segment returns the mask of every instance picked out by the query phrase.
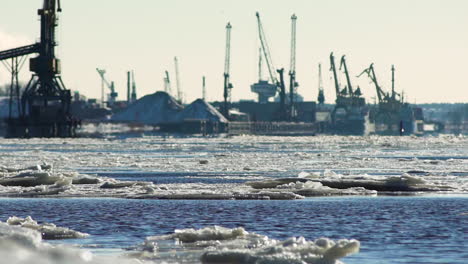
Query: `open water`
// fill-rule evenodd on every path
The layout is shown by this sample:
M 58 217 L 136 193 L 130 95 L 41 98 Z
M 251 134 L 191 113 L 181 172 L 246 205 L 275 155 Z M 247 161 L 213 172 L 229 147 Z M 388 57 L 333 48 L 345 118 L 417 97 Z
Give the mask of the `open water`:
M 312 240 L 321 237 L 328 237 L 333 239 L 354 238 L 361 242 L 361 252 L 341 260 L 348 263 L 468 263 L 468 196 L 433 197 L 372 197 L 318 198 L 289 201 L 218 201 L 89 199 L 0 199 L 0 218 L 4 220 L 12 215 L 23 216 L 31 215 L 40 222 L 45 221 L 91 234 L 89 238 L 65 241 L 69 243 L 78 244 L 100 254 L 116 253 L 122 249 L 140 243 L 148 236 L 173 233 L 174 229 L 195 228 L 217 225 L 231 228 L 244 227 L 247 231 L 266 235 L 272 238 L 283 239 L 300 235 Z

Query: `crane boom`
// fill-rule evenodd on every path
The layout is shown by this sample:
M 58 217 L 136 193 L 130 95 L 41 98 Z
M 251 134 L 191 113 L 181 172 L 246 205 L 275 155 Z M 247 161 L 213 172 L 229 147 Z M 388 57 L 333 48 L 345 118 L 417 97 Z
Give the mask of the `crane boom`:
M 102 94 L 104 94 L 103 89 L 104 91 L 104 86 L 106 86 L 109 88 L 110 92 L 109 96 L 108 97 L 108 105 L 111 106 L 114 104 L 118 95 L 118 94 L 115 90 L 114 82 L 109 82 L 105 77 L 106 70 L 102 69 L 96 68 L 96 70 L 100 76 L 102 81 Z M 103 102 L 103 97 L 102 100 Z
M 339 81 L 338 80 L 336 70 L 335 62 L 333 52 L 330 55 L 330 62 L 331 66 L 330 71 L 334 72 L 333 73 L 334 80 L 335 84 L 336 95 L 339 96 L 341 94 L 340 89 Z
M 257 21 L 258 25 L 258 31 L 262 49 L 268 69 L 271 81 L 276 84 L 278 84 L 279 83 L 277 78 L 276 77 L 277 70 L 275 69 L 271 56 L 270 51 L 263 28 L 260 17 L 259 12 L 256 12 Z
M 374 70 L 373 63 L 371 65 L 360 74 L 358 76 L 359 78 L 362 74 L 366 73 L 370 79 L 371 79 L 375 86 L 379 102 L 380 103 L 382 103 L 384 100 L 386 96 L 384 92 L 380 86 L 379 86 L 376 75 Z
M 170 77 L 169 78 L 169 73 L 166 69 L 165 74 L 164 82 L 165 84 L 165 92 L 169 94 L 170 95 L 172 93 Z
M 96 68 L 97 71 L 105 85 L 110 88 L 111 87 L 111 83 L 109 83 L 107 79 L 105 77 L 106 70 L 102 69 Z
M 354 93 L 352 87 L 352 86 L 349 75 L 348 69 L 346 63 L 345 55 L 343 55 L 341 59 L 340 67 L 340 71 L 342 67 L 344 67 L 345 75 L 347 80 L 348 92 L 351 95 L 355 94 Z

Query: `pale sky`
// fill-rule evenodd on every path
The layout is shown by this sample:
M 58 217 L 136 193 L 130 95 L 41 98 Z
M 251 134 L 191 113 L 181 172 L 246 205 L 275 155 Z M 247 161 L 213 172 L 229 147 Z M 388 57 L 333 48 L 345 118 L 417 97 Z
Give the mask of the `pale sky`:
M 468 0 L 291 0 L 287 1 L 265 0 L 173 0 L 167 1 L 151 0 L 120 1 L 116 0 L 61 0 L 63 9 L 58 29 L 59 57 L 62 61 L 62 74 L 66 87 L 90 97 L 100 98 L 101 82 L 95 67 L 107 69 L 107 79 L 115 81 L 120 100 L 126 99 L 126 70 L 134 70 L 139 97 L 163 89 L 164 70 L 169 70 L 175 87 L 174 56 L 179 57 L 181 84 L 186 103 L 202 96 L 202 76 L 206 75 L 208 100 L 222 100 L 225 39 L 225 26 L 228 21 L 232 24 L 231 80 L 234 86 L 232 93 L 233 100 L 257 98 L 250 90 L 250 85 L 257 81 L 258 37 L 255 12 L 259 10 L 276 68 L 284 67 L 288 72 L 290 52 L 290 17 L 294 12 L 297 16 L 297 79 L 300 85 L 298 92 L 308 100 L 316 100 L 318 85 L 318 62 L 322 63 L 326 99 L 328 103 L 334 102 L 335 94 L 330 72 L 329 53 L 334 51 L 337 64 L 342 54 L 346 54 L 354 86 L 359 85 L 370 102 L 376 96 L 375 89 L 367 77 L 354 78 L 373 62 L 381 85 L 387 92 L 391 87 L 391 64 L 396 66 L 396 90 L 403 90 L 410 103 L 449 102 L 468 102 Z M 2 1 L 0 12 L 0 50 L 33 43 L 39 39 L 39 24 L 37 11 L 42 5 L 42 0 Z M 0 83 L 8 82 L 10 77 L 4 67 L 0 65 Z M 25 81 L 31 77 L 26 64 L 20 78 Z M 341 80 L 344 85 L 345 79 L 341 74 Z

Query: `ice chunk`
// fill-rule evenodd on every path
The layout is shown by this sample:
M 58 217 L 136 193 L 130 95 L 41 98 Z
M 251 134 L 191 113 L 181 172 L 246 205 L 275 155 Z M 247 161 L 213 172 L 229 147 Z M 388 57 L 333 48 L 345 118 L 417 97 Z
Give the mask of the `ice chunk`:
M 19 226 L 37 231 L 41 234 L 43 239 L 63 239 L 80 238 L 84 238 L 90 235 L 89 234 L 83 233 L 76 231 L 63 227 L 57 227 L 56 225 L 49 223 L 39 224 L 29 216 L 25 218 L 22 218 L 14 216 L 8 219 L 6 223 L 13 226 Z
M 411 186 L 415 186 L 423 184 L 427 184 L 426 183 L 422 178 L 416 176 L 412 176 L 407 173 L 404 173 L 403 175 L 395 177 L 391 177 L 386 180 L 386 183 L 390 185 L 396 185 Z
M 190 258 L 199 258 L 202 263 L 272 263 L 339 263 L 338 259 L 359 251 L 360 243 L 356 240 L 340 240 L 336 242 L 326 238 L 321 238 L 314 241 L 308 241 L 302 237 L 295 237 L 282 241 L 271 239 L 266 236 L 248 232 L 242 228 L 229 229 L 217 226 L 213 226 L 196 230 L 192 229 L 177 230 L 172 234 L 161 236 L 148 237 L 145 242 L 135 248 L 137 252 L 135 256 L 163 261 L 170 255 L 171 260 L 176 259 L 182 262 L 186 261 Z
M 244 236 L 248 234 L 243 228 L 230 229 L 218 226 L 209 227 L 197 230 L 193 229 L 186 229 L 176 230 L 172 236 L 172 238 L 175 238 L 182 242 L 194 242 L 202 240 L 202 241 L 211 240 L 226 240 L 233 239 Z
M 37 263 L 44 264 L 61 264 L 65 263 L 70 264 L 128 264 L 132 263 L 136 264 L 141 262 L 120 257 L 119 258 L 111 257 L 99 257 L 93 256 L 90 252 L 62 246 L 53 246 L 42 241 L 40 232 L 36 230 L 17 226 L 13 226 L 0 222 L 0 263 L 11 264 Z

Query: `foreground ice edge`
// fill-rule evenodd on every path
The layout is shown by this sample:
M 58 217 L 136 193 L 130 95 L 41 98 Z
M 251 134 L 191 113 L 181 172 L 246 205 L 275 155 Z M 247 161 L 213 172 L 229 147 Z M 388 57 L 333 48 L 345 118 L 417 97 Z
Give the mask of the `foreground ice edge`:
M 96 256 L 88 251 L 60 245 L 51 245 L 43 241 L 40 231 L 33 228 L 11 224 L 25 223 L 33 221 L 32 219 L 23 219 L 12 216 L 9 220 L 10 224 L 0 222 L 0 263 L 18 264 L 23 263 L 42 263 L 47 264 L 70 263 L 74 264 L 89 263 L 123 263 L 236 263 L 297 263 L 326 264 L 341 263 L 337 260 L 359 251 L 360 243 L 355 240 L 349 240 L 343 239 L 336 242 L 326 238 L 320 238 L 314 241 L 308 241 L 301 237 L 288 239 L 284 241 L 275 240 L 258 234 L 248 232 L 241 228 L 230 229 L 217 226 L 206 227 L 198 230 L 192 229 L 185 229 L 177 230 L 172 234 L 160 236 L 148 237 L 145 242 L 134 247 L 125 257 L 113 256 Z

